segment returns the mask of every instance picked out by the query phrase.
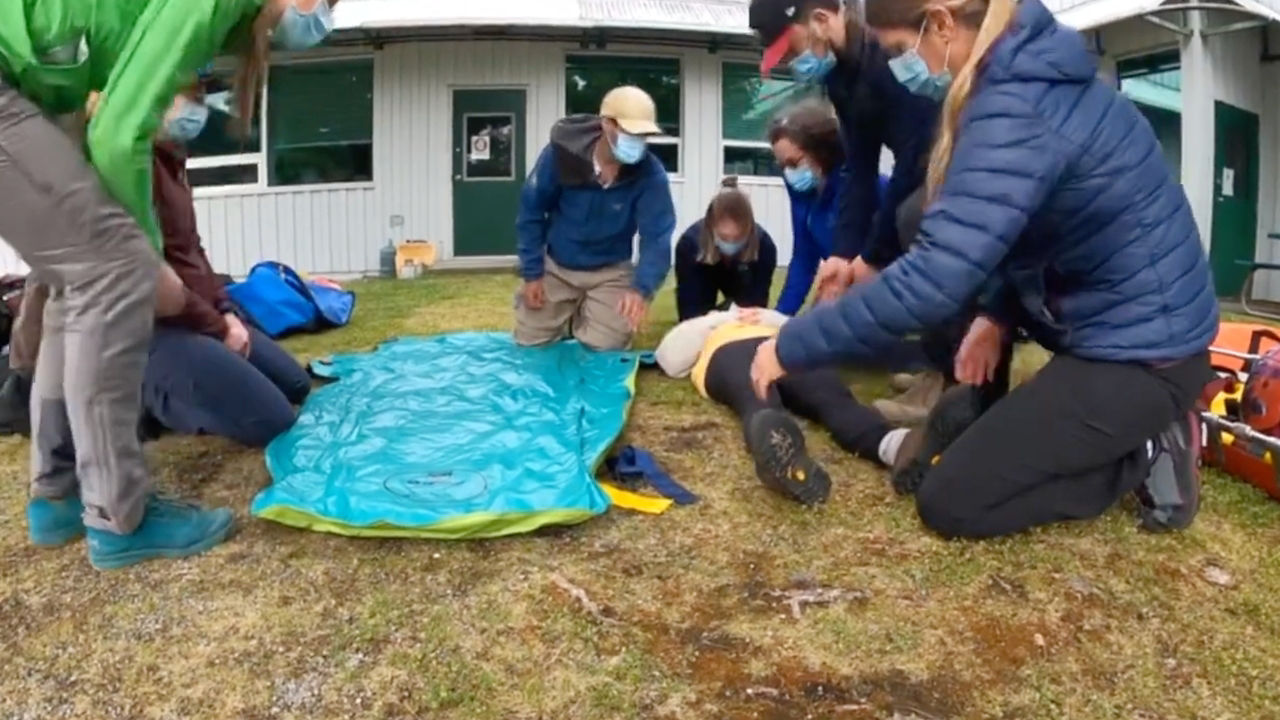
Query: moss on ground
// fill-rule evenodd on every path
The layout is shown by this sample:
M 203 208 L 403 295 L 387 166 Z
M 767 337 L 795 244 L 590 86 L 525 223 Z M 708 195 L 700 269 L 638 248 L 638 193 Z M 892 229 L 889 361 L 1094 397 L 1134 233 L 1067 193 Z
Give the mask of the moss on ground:
M 237 510 L 243 527 L 234 541 L 203 558 L 98 574 L 87 565 L 82 544 L 46 552 L 26 545 L 23 516 L 27 444 L 10 438 L 0 446 L 0 718 L 423 718 L 496 720 L 654 718 L 1269 718 L 1279 706 L 1280 566 L 1280 507 L 1242 483 L 1213 476 L 1200 520 L 1190 532 L 1163 538 L 1140 533 L 1124 507 L 1098 520 L 985 543 L 943 542 L 922 531 L 909 501 L 897 498 L 875 468 L 845 456 L 815 430 L 814 451 L 838 481 L 830 504 L 808 512 L 770 495 L 755 481 L 734 420 L 697 397 L 688 384 L 644 374 L 627 439 L 655 451 L 668 469 L 705 499 L 656 518 L 616 511 L 580 526 L 523 537 L 471 543 L 364 541 L 301 532 L 246 517 L 249 500 L 268 480 L 260 455 L 215 439 L 167 438 L 148 449 L 163 488 Z M 302 358 L 370 347 L 390 336 L 509 326 L 513 279 L 494 275 L 457 275 L 411 282 L 360 282 L 357 321 L 348 328 L 287 343 Z M 813 586 L 843 590 L 838 602 L 793 613 L 785 599 Z M 601 609 L 590 615 L 552 577 L 580 587 Z M 884 393 L 882 377 L 858 376 L 862 395 Z M 1042 358 L 1031 352 L 1019 359 L 1022 374 L 1030 373 Z M 669 323 L 654 324 L 643 338 L 652 345 Z M 673 316 L 668 292 L 654 316 Z

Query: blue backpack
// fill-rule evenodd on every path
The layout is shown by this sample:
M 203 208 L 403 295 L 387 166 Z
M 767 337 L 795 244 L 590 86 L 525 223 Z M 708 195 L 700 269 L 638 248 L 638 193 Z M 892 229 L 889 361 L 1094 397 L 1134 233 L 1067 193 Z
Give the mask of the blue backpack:
M 279 262 L 265 261 L 255 265 L 243 282 L 231 284 L 227 290 L 232 299 L 257 327 L 272 338 L 278 338 L 290 333 L 305 331 L 313 332 L 332 327 L 340 327 L 348 324 L 354 311 L 355 299 L 354 293 L 304 281 L 293 269 Z

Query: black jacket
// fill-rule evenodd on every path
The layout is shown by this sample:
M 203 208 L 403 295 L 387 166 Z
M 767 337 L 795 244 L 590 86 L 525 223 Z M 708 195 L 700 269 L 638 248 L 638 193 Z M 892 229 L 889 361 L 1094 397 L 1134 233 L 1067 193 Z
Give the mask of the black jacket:
M 767 307 L 777 260 L 776 246 L 768 233 L 758 224 L 759 248 L 756 260 L 749 262 L 742 262 L 731 258 L 713 264 L 699 263 L 699 242 L 704 222 L 700 220 L 688 228 L 677 243 L 675 265 L 677 282 L 676 293 L 678 314 L 681 321 L 704 315 L 712 310 L 734 304 L 743 307 Z M 722 302 L 718 299 L 722 295 L 726 299 Z
M 839 119 L 847 157 L 848 178 L 841 198 L 832 250 L 833 255 L 850 259 L 860 254 L 871 265 L 883 269 L 902 253 L 896 226 L 896 210 L 924 181 L 939 114 L 939 105 L 930 99 L 913 94 L 897 81 L 889 67 L 887 55 L 874 39 L 862 33 L 851 33 L 848 48 L 838 55 L 838 63 L 826 79 L 826 90 Z M 882 209 L 879 200 L 880 156 L 885 146 L 893 153 L 895 162 Z

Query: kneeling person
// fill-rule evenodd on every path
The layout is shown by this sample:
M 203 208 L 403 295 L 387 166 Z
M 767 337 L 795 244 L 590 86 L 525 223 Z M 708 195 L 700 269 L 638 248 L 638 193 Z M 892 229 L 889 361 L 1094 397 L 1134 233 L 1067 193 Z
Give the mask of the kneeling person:
M 543 150 L 522 191 L 517 226 L 517 243 L 523 287 L 516 300 L 516 341 L 523 346 L 553 343 L 569 335 L 597 351 L 629 347 L 633 334 L 647 312 L 649 301 L 668 275 L 675 216 L 666 170 L 659 159 L 647 150 L 645 136 L 660 134 L 653 100 L 641 89 L 624 85 L 609 92 L 603 100 L 599 116 L 585 115 L 567 117 L 553 126 L 550 144 Z M 632 268 L 633 237 L 640 237 L 638 263 Z
M 907 429 L 892 429 L 880 413 L 859 403 L 839 375 L 833 369 L 821 369 L 790 376 L 774 385 L 765 401 L 758 398 L 751 384 L 751 366 L 757 347 L 774 336 L 789 317 L 773 310 L 731 308 L 681 323 L 668 333 L 655 352 L 659 366 L 671 377 L 690 377 L 700 394 L 732 409 L 742 421 L 745 440 L 754 460 L 758 476 L 767 487 L 807 505 L 825 501 L 830 491 L 830 476 L 806 454 L 804 437 L 798 424 L 787 414 L 788 410 L 824 426 L 841 448 L 859 457 L 886 466 L 894 466 Z
M 180 96 L 166 117 L 164 138 L 154 146 L 153 197 L 163 236 L 163 252 L 166 263 L 174 269 L 185 285 L 185 302 L 179 315 L 158 321 L 152 338 L 142 386 L 143 406 L 147 416 L 165 429 L 184 434 L 206 434 L 226 437 L 251 447 L 263 447 L 292 426 L 296 418 L 295 405 L 301 405 L 311 390 L 309 375 L 291 355 L 262 332 L 242 323 L 206 255 L 197 229 L 192 190 L 186 179 L 186 143 L 197 138 L 210 113 L 200 96 Z

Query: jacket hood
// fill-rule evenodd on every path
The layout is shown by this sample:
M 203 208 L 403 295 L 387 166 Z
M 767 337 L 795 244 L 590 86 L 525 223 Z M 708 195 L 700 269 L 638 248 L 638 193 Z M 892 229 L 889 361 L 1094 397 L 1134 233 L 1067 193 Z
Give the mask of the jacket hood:
M 601 119 L 594 115 L 574 115 L 562 119 L 555 124 L 551 131 L 550 142 L 561 152 L 586 161 L 590 164 L 595 146 L 603 132 Z
M 985 80 L 995 82 L 1020 81 L 1061 83 L 1090 82 L 1097 76 L 1097 63 L 1088 51 L 1079 33 L 1058 23 L 1050 11 L 1038 0 L 1021 0 L 1016 15 L 1005 35 L 995 44 L 986 62 Z

